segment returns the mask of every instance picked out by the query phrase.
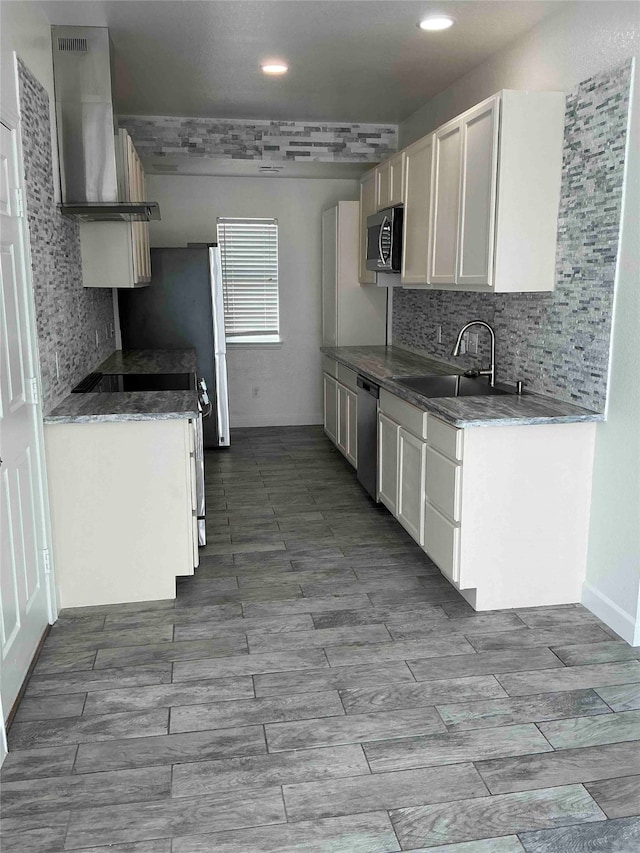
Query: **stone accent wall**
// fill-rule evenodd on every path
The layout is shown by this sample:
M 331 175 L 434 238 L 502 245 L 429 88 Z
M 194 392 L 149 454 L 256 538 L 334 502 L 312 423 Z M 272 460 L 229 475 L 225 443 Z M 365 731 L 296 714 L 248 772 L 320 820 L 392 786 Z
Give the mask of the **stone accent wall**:
M 394 295 L 393 342 L 452 362 L 451 349 L 461 325 L 473 319 L 482 319 L 494 325 L 497 342 L 497 379 L 508 382 L 522 379 L 528 389 L 601 412 L 605 408 L 616 264 L 619 241 L 631 75 L 631 61 L 618 69 L 588 79 L 567 96 L 561 197 L 559 215 L 555 290 L 549 293 L 507 294 L 502 295 L 395 289 Z M 488 358 L 488 334 L 480 329 L 481 355 L 455 359 L 457 365 L 474 366 Z M 437 327 L 442 326 L 442 344 L 436 344 Z
M 29 231 L 32 274 L 43 397 L 44 414 L 50 412 L 71 388 L 114 350 L 113 338 L 109 337 L 109 328 L 114 319 L 111 289 L 84 289 L 82 282 L 79 227 L 76 222 L 61 215 L 55 202 L 49 99 L 47 92 L 24 64 L 19 62 L 19 90 L 26 191 L 26 209 Z M 100 343 L 96 346 L 96 330 Z
M 119 116 L 119 125 L 129 132 L 140 155 L 164 156 L 181 154 L 190 157 L 207 157 L 221 159 L 243 159 L 273 161 L 362 162 L 376 163 L 397 151 L 398 126 L 394 125 L 237 120 L 160 116 Z

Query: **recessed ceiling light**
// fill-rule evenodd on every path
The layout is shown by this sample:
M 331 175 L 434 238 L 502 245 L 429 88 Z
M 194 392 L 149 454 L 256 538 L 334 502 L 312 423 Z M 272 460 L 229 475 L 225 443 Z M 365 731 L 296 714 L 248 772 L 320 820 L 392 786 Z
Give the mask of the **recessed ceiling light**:
M 423 30 L 432 31 L 440 31 L 450 28 L 454 23 L 454 19 L 446 15 L 432 15 L 418 22 L 417 26 Z
M 265 74 L 276 75 L 280 75 L 284 74 L 288 71 L 288 67 L 286 64 L 279 62 L 269 62 L 271 63 L 266 63 L 261 66 L 262 70 Z

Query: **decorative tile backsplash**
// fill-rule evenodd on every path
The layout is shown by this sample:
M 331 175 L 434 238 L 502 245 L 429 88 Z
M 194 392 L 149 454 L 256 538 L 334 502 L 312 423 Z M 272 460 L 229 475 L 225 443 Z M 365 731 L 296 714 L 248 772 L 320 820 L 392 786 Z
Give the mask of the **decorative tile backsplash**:
M 164 156 L 169 155 L 184 155 L 190 157 L 208 157 L 220 159 L 242 159 L 276 161 L 290 160 L 328 162 L 377 162 L 397 151 L 398 125 L 297 122 L 154 116 L 119 116 L 119 125 L 129 132 L 140 155 Z
M 50 412 L 80 379 L 108 356 L 114 349 L 113 339 L 106 334 L 114 319 L 111 290 L 83 288 L 78 223 L 59 214 L 55 201 L 48 93 L 21 61 L 19 67 L 20 104 L 25 175 L 26 209 L 30 239 L 32 275 L 42 384 L 44 414 Z M 96 346 L 96 330 L 101 342 Z
M 527 389 L 602 412 L 605 406 L 613 304 L 614 281 L 619 237 L 631 74 L 631 61 L 616 70 L 584 81 L 567 98 L 556 263 L 556 283 L 554 292 L 500 295 L 395 289 L 393 307 L 393 343 L 471 368 L 488 359 L 488 334 L 480 329 L 480 355 L 452 359 L 450 355 L 458 330 L 471 319 L 482 319 L 492 324 L 496 333 L 497 378 L 505 382 L 524 381 Z M 438 326 L 442 326 L 442 344 L 436 343 Z

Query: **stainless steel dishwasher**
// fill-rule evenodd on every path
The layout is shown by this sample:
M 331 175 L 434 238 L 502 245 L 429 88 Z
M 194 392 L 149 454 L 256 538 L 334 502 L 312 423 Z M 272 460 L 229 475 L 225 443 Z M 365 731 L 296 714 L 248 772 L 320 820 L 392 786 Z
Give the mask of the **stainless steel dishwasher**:
M 357 477 L 361 484 L 374 500 L 377 500 L 377 415 L 379 392 L 379 386 L 365 378 L 357 376 Z

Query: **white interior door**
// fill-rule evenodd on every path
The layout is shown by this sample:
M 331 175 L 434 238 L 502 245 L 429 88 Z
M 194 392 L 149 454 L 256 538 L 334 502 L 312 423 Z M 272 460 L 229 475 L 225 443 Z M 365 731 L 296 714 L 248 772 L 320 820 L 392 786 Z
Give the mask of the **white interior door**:
M 0 573 L 0 652 L 1 674 L 0 695 L 4 715 L 9 714 L 50 616 L 46 538 L 40 408 L 37 402 L 35 343 L 33 330 L 19 175 L 19 157 L 15 130 L 0 122 L 0 254 L 1 266 L 0 289 L 0 440 L 0 532 L 1 550 Z

